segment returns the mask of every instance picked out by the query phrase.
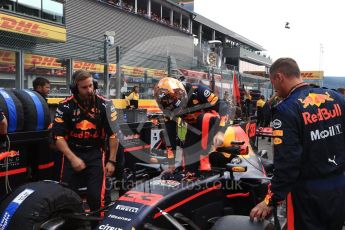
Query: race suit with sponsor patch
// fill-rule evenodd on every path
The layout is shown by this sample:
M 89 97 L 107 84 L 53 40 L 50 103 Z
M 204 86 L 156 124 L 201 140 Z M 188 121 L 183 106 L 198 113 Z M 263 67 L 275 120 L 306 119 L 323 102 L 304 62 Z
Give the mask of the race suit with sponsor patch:
M 96 210 L 104 206 L 105 186 L 105 138 L 112 138 L 119 129 L 116 122 L 117 116 L 112 100 L 108 100 L 99 95 L 94 95 L 94 100 L 87 108 L 81 103 L 73 95 L 60 103 L 56 111 L 55 117 L 52 130 L 55 139 L 63 138 L 67 141 L 68 145 L 75 155 L 82 159 L 86 165 L 85 169 L 79 172 L 74 171 L 69 160 L 64 157 L 61 173 L 61 181 L 68 183 L 71 188 L 75 190 L 81 187 L 87 187 L 87 199 L 91 210 Z
M 208 157 L 202 156 L 208 154 L 215 134 L 219 131 L 225 132 L 226 128 L 227 116 L 229 109 L 227 103 L 220 99 L 207 87 L 203 85 L 192 85 L 187 83 L 185 87 L 187 92 L 188 98 L 187 108 L 183 110 L 184 111 L 177 116 L 182 118 L 188 125 L 188 129 L 185 137 L 185 141 L 183 146 L 184 152 L 184 164 L 188 171 L 196 171 L 199 169 L 209 169 L 209 164 Z M 176 124 L 168 126 L 170 140 L 176 138 Z
M 273 119 L 274 165 L 275 169 L 270 189 L 265 200 L 268 205 L 279 203 L 287 198 L 288 220 L 288 229 L 341 229 L 344 222 L 345 212 L 345 127 L 345 100 L 340 94 L 331 90 L 310 86 L 304 83 L 291 92 L 289 96 L 273 108 Z

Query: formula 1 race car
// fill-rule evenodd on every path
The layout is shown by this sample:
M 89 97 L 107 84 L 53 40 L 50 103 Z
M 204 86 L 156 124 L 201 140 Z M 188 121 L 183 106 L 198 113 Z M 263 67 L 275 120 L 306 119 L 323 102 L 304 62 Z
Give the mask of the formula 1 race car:
M 266 172 L 259 156 L 252 150 L 245 132 L 238 126 L 232 126 L 227 129 L 226 134 L 231 133 L 231 139 L 224 137 L 230 144 L 217 149 L 213 154 L 230 154 L 229 162 L 220 167 L 213 167 L 208 171 L 200 171 L 196 173 L 185 172 L 181 168 L 177 168 L 175 172 L 152 178 L 137 185 L 109 205 L 105 211 L 104 218 L 99 218 L 99 213 L 83 213 L 80 196 L 59 183 L 43 181 L 21 186 L 6 198 L 0 205 L 0 229 L 87 229 L 114 230 L 127 229 L 131 230 L 144 229 L 240 229 L 264 229 L 274 225 L 267 221 L 252 223 L 248 216 L 251 209 L 264 198 L 270 178 L 266 176 Z

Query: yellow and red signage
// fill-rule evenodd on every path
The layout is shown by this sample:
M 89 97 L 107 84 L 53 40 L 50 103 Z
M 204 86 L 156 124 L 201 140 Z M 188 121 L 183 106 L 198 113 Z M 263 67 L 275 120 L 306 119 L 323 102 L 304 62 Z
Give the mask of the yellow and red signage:
M 199 78 L 204 79 L 208 79 L 208 73 L 204 72 L 191 70 L 185 69 L 179 69 L 179 70 L 184 76 L 189 77 Z M 217 80 L 221 80 L 222 76 L 218 74 L 214 74 L 214 79 Z
M 25 54 L 24 61 L 25 69 L 32 67 L 40 68 L 55 69 L 62 69 L 61 64 L 57 62 L 58 58 L 39 55 L 33 54 Z M 156 77 L 158 78 L 163 77 L 167 77 L 167 72 L 164 70 L 143 68 L 141 67 L 125 66 L 121 66 L 121 72 L 128 76 L 139 77 L 144 76 L 146 70 L 148 77 Z M 102 64 L 75 60 L 73 63 L 73 69 L 76 70 L 82 69 L 87 70 L 91 72 L 98 73 L 104 73 L 104 65 Z M 15 52 L 7 51 L 0 50 L 0 64 L 10 64 L 15 65 Z M 109 73 L 114 74 L 116 73 L 116 64 L 109 64 Z
M 31 36 L 59 42 L 66 42 L 66 28 L 58 26 L 54 26 L 32 20 L 24 19 L 19 17 L 15 17 L 4 13 L 0 13 L 0 30 Z
M 168 76 L 166 71 L 165 70 L 151 69 L 140 67 L 129 66 L 123 65 L 125 66 L 121 66 L 121 70 L 124 75 L 141 77 L 144 76 L 146 70 L 147 75 L 153 77 L 166 77 Z
M 307 80 L 322 80 L 324 77 L 324 71 L 301 71 L 301 75 L 302 79 Z
M 243 71 L 243 73 L 251 74 L 252 75 L 264 77 L 268 76 L 265 71 Z
M 76 70 L 83 69 L 92 72 L 99 73 L 103 73 L 104 71 L 104 66 L 103 64 L 93 63 L 86 62 L 82 61 L 73 61 L 73 69 Z M 109 64 L 109 73 L 115 74 L 116 70 L 116 64 Z

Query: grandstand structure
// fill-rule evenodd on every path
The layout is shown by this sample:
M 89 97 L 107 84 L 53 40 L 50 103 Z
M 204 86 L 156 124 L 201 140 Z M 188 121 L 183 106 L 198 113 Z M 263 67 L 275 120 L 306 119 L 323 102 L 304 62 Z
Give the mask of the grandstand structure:
M 216 75 L 216 85 L 220 94 L 226 89 L 230 90 L 230 83 L 233 71 L 238 72 L 244 78 L 253 79 L 256 85 L 260 80 L 267 81 L 262 77 L 250 75 L 249 71 L 266 71 L 271 63 L 270 58 L 263 55 L 264 48 L 258 44 L 172 1 L 166 0 L 75 0 L 71 1 L 59 0 L 3 0 L 0 4 L 0 83 L 3 88 L 32 88 L 32 82 L 38 75 L 51 80 L 51 97 L 62 97 L 69 94 L 68 86 L 70 82 L 73 71 L 83 68 L 89 70 L 98 81 L 102 92 L 114 98 L 118 95 L 115 91 L 121 88 L 121 93 L 130 90 L 132 86 L 139 84 L 142 98 L 152 99 L 152 88 L 159 78 L 166 76 L 174 70 L 186 76 L 188 80 L 195 82 L 201 81 L 208 85 L 211 80 L 210 76 L 211 69 L 208 65 L 205 57 L 209 49 L 208 40 L 221 40 L 223 47 L 222 67 L 213 70 L 213 81 Z M 111 45 L 105 32 L 115 32 Z

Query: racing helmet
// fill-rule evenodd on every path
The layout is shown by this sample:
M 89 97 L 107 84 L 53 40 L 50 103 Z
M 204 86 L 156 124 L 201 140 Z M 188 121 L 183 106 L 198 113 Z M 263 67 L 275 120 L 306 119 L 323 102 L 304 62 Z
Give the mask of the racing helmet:
M 241 155 L 245 155 L 248 154 L 249 140 L 249 138 L 245 131 L 238 125 L 232 125 L 234 126 L 229 126 L 226 130 L 224 134 L 224 138 L 223 143 L 221 147 L 233 147 L 233 146 L 232 142 L 237 141 L 238 142 L 244 141 L 244 144 L 240 146 L 240 153 Z M 223 153 L 224 156 L 228 155 L 227 153 Z
M 154 96 L 157 103 L 159 107 L 165 115 L 172 116 L 177 114 L 181 112 L 187 103 L 187 93 L 185 88 L 183 84 L 178 80 L 174 78 L 168 77 L 166 77 L 162 79 L 155 85 L 154 92 Z

